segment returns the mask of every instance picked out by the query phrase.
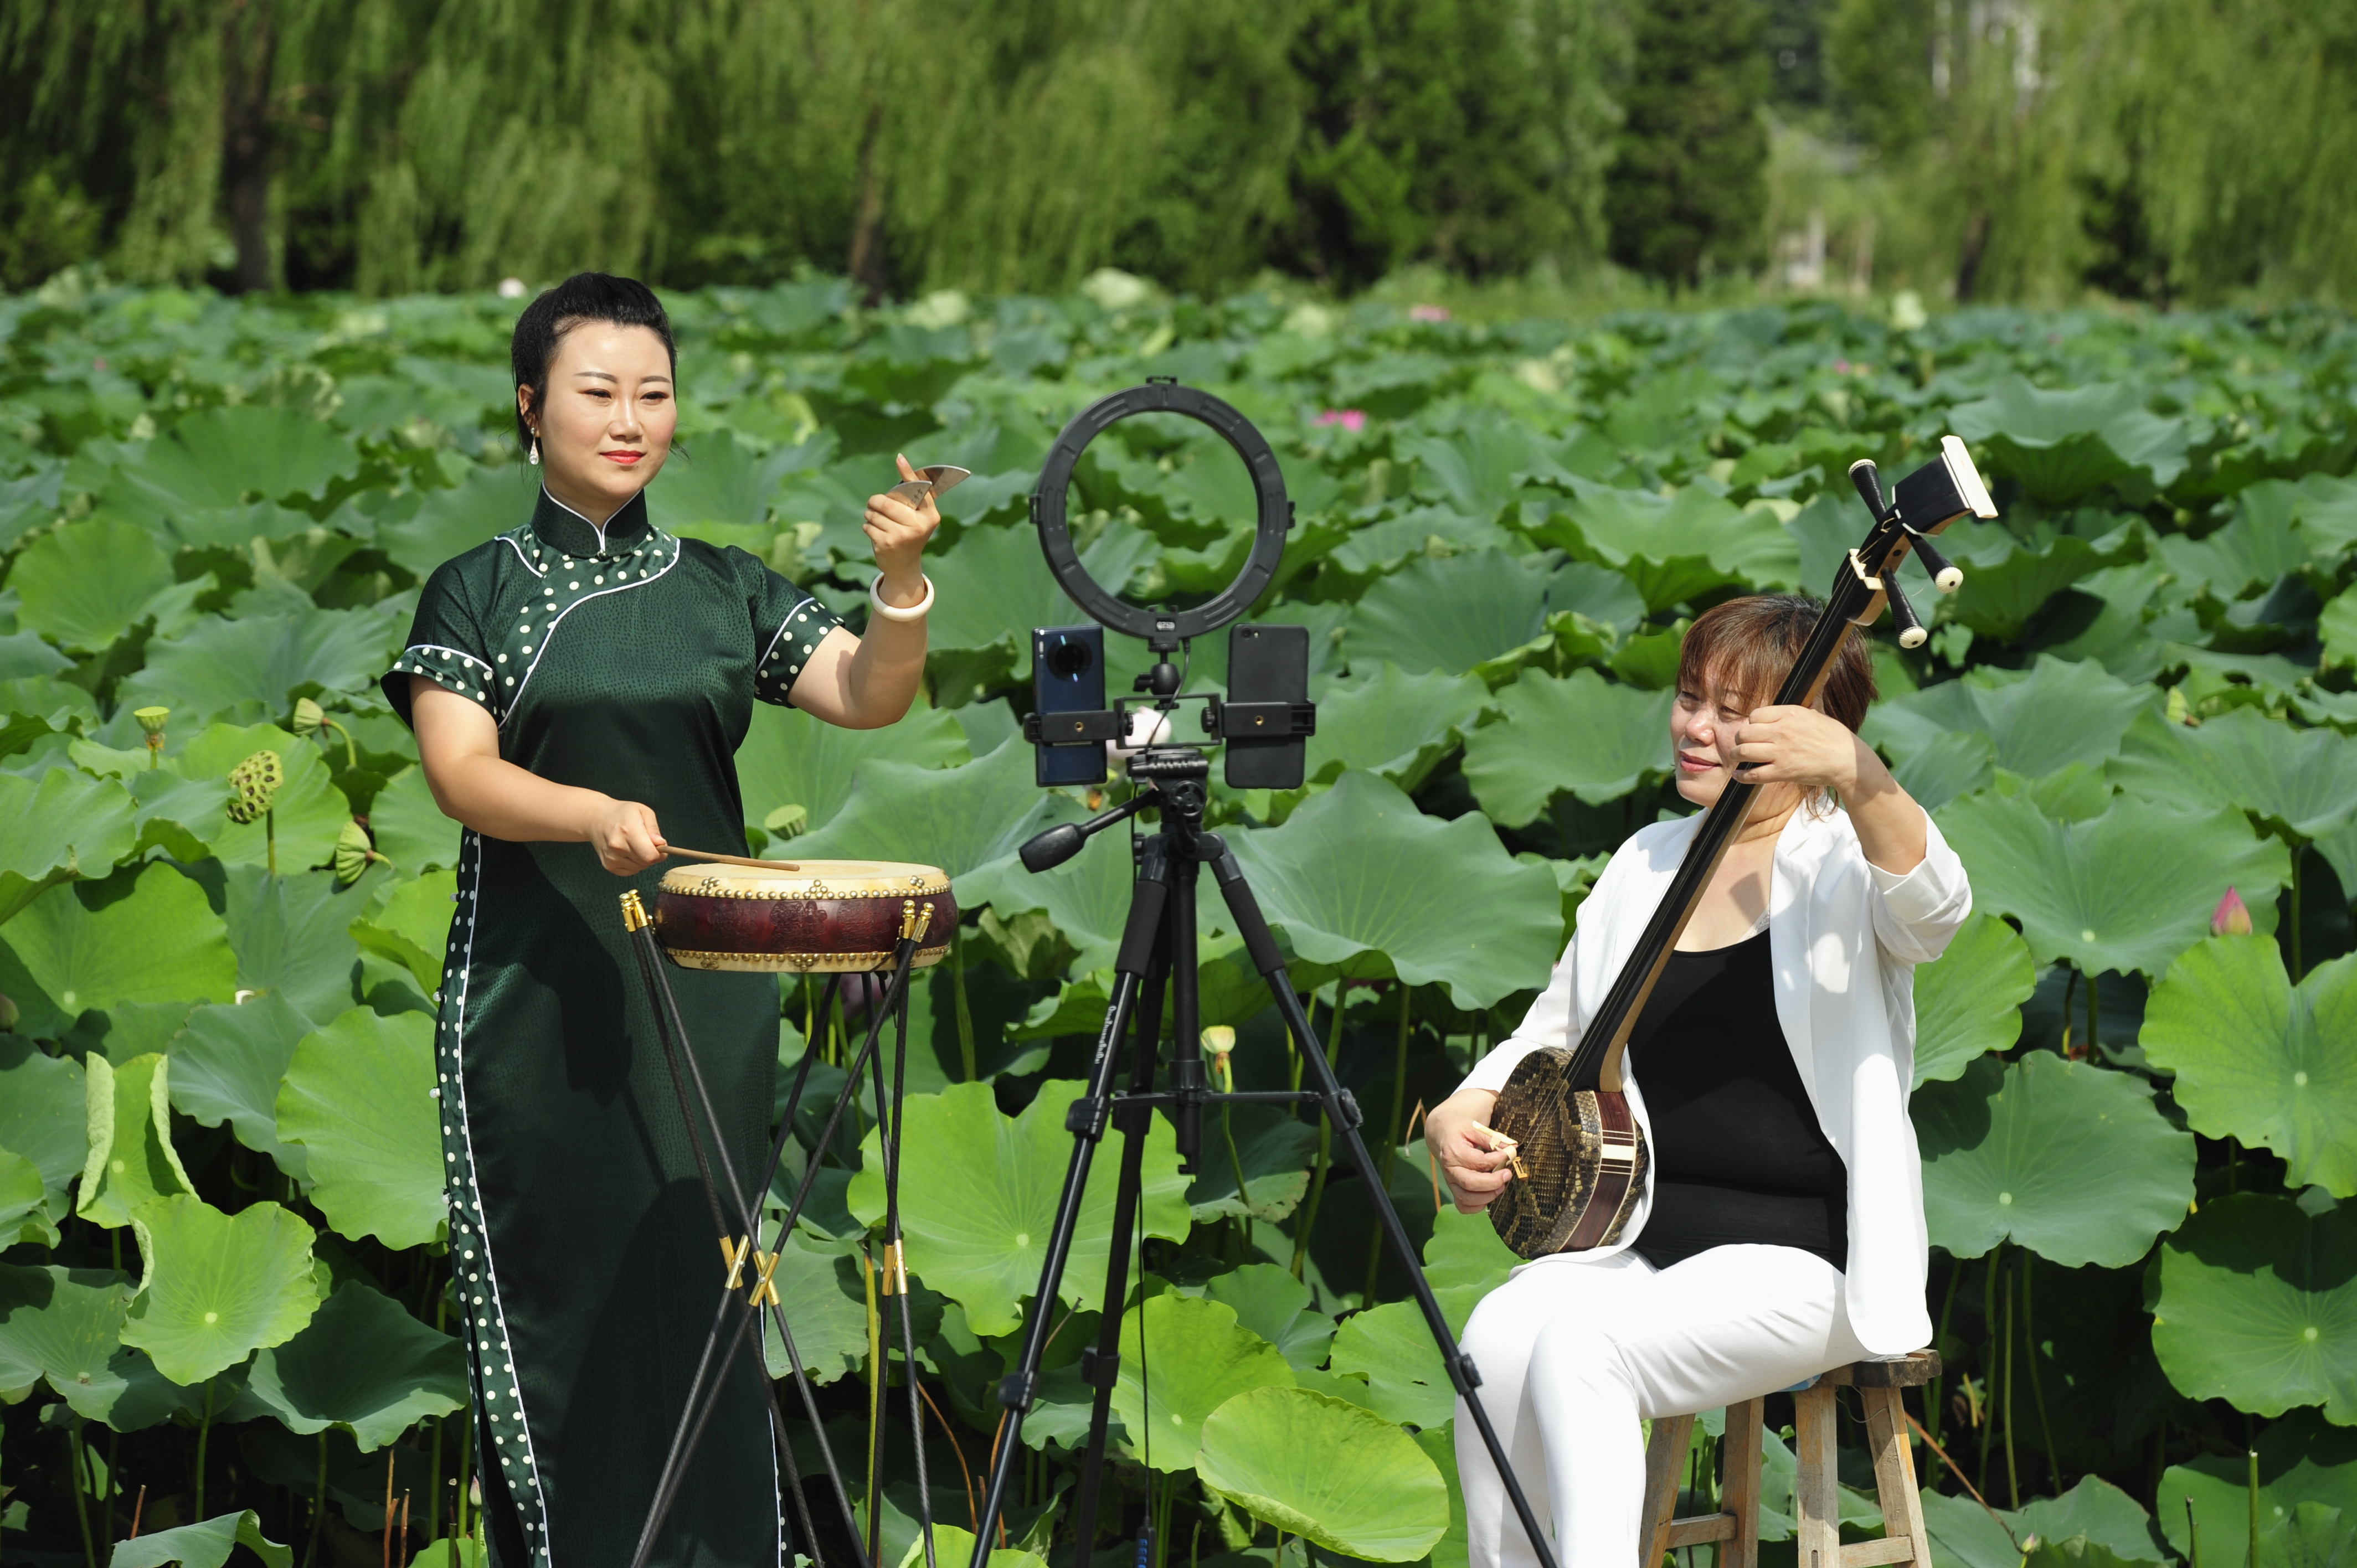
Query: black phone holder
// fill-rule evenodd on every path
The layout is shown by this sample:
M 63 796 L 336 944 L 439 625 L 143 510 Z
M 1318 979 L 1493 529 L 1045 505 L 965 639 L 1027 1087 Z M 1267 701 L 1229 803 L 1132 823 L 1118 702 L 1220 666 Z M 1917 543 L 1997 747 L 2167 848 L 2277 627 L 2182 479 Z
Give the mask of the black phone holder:
M 1045 462 L 1030 510 L 1049 569 L 1069 597 L 1093 620 L 1112 630 L 1140 639 L 1161 658 L 1135 682 L 1139 697 L 1116 699 L 1108 708 L 1033 713 L 1024 720 L 1023 735 L 1033 746 L 1053 750 L 1127 742 L 1131 710 L 1146 707 L 1169 714 L 1183 702 L 1203 702 L 1201 735 L 1215 742 L 1286 743 L 1315 734 L 1315 705 L 1306 700 L 1306 650 L 1295 670 L 1275 672 L 1279 690 L 1300 690 L 1303 697 L 1271 701 L 1257 692 L 1232 702 L 1210 693 L 1182 695 L 1183 672 L 1170 659 L 1195 639 L 1240 620 L 1274 580 L 1295 515 L 1275 453 L 1250 420 L 1221 399 L 1168 378 L 1148 378 L 1146 384 L 1109 395 L 1079 413 L 1060 433 Z M 1255 498 L 1255 536 L 1246 562 L 1229 585 L 1202 604 L 1180 610 L 1130 605 L 1095 582 L 1080 560 L 1069 527 L 1069 489 L 1082 454 L 1095 437 L 1123 418 L 1155 413 L 1180 414 L 1211 427 L 1236 452 L 1251 478 Z M 1229 752 L 1228 780 L 1232 787 L 1298 787 L 1297 768 L 1270 757 L 1271 746 L 1263 744 L 1254 763 L 1241 763 L 1241 752 Z M 1241 666 L 1232 654 L 1232 680 Z

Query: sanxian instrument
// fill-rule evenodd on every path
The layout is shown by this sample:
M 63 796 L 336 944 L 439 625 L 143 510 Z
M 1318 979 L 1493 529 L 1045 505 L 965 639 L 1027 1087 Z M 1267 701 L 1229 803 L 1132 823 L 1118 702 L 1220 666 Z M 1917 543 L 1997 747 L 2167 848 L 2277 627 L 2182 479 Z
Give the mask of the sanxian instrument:
M 1514 1175 L 1487 1210 L 1500 1237 L 1524 1259 L 1610 1245 L 1621 1239 L 1643 1193 L 1649 1157 L 1642 1129 L 1624 1091 L 1623 1057 L 1630 1035 L 1696 905 L 1749 812 L 1757 789 L 1738 775 L 1705 815 L 1676 875 L 1577 1046 L 1534 1050 L 1516 1066 L 1491 1114 L 1497 1138 L 1512 1142 Z M 1963 575 L 1930 541 L 1958 518 L 1993 519 L 1997 512 L 1961 439 L 1943 436 L 1939 456 L 1900 481 L 1887 503 L 1872 462 L 1853 464 L 1849 475 L 1876 520 L 1862 543 L 1846 557 L 1802 652 L 1773 701 L 1781 706 L 1814 703 L 1848 626 L 1873 624 L 1888 602 L 1903 648 L 1920 648 L 1929 634 L 1898 586 L 1895 575 L 1910 552 L 1921 558 L 1941 593 L 1954 591 Z
M 652 919 L 655 939 L 672 962 L 690 969 L 776 972 L 867 972 L 889 968 L 903 930 L 920 931 L 915 965 L 931 966 L 946 956 L 960 917 L 948 874 L 938 867 L 906 863 L 816 860 L 754 863 L 738 856 L 726 863 L 674 867 L 662 878 Z

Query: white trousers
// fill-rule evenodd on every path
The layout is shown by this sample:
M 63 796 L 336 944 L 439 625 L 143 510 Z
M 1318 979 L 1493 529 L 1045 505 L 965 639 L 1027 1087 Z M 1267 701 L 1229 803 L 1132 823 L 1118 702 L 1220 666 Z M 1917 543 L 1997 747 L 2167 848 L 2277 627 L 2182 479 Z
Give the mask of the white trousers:
M 1483 1380 L 1480 1394 L 1543 1528 L 1551 1530 L 1560 1568 L 1638 1568 L 1644 1469 L 1640 1419 L 1698 1412 L 1788 1388 L 1823 1370 L 1867 1357 L 1845 1315 L 1843 1274 L 1816 1255 L 1781 1246 L 1716 1247 L 1659 1272 L 1631 1251 L 1590 1262 L 1560 1256 L 1524 1265 L 1476 1306 L 1462 1341 Z M 1473 1568 L 1534 1568 L 1537 1561 L 1495 1469 L 1461 1403 L 1454 1433 Z

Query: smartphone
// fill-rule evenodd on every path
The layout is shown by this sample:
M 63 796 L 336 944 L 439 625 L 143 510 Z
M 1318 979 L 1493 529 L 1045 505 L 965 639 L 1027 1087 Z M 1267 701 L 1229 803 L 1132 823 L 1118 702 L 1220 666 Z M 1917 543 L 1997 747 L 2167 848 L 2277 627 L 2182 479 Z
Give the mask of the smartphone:
M 1035 707 L 1043 723 L 1053 714 L 1100 711 L 1106 708 L 1103 628 L 1092 623 L 1086 626 L 1035 628 L 1033 653 Z M 1043 744 L 1035 746 L 1035 782 L 1040 786 L 1097 784 L 1106 780 L 1106 757 L 1102 742 L 1059 747 Z
M 1283 624 L 1257 625 L 1238 624 L 1231 628 L 1228 701 L 1234 703 L 1299 703 L 1308 701 L 1308 633 L 1307 627 Z M 1224 778 L 1232 789 L 1298 789 L 1305 777 L 1307 736 L 1264 739 L 1231 738 L 1226 744 Z

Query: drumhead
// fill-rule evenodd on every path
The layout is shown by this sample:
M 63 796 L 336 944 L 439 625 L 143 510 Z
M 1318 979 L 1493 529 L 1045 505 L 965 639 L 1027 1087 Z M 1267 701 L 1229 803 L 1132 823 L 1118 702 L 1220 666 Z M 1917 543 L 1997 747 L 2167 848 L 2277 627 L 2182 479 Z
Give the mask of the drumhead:
M 663 892 L 710 897 L 765 899 L 905 898 L 947 893 L 952 879 L 942 868 L 910 863 L 814 859 L 791 863 L 794 870 L 716 864 L 696 864 L 675 866 L 665 873 L 660 886 Z

